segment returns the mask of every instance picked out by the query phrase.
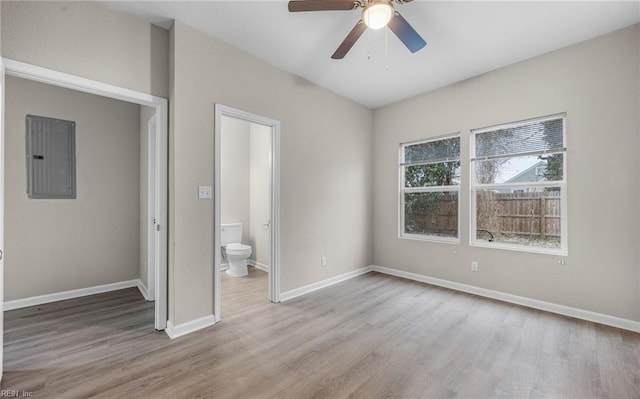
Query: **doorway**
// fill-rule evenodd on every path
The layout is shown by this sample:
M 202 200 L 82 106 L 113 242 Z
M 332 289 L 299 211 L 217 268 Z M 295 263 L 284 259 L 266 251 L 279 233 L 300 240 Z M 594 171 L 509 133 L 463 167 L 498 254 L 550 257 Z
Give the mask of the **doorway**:
M 221 182 L 223 129 L 225 120 L 243 123 L 260 138 L 256 143 L 267 138 L 264 144 L 266 153 L 267 173 L 263 176 L 254 175 L 254 179 L 267 182 L 266 187 L 258 191 L 264 191 L 265 200 L 256 202 L 253 207 L 254 219 L 250 219 L 251 209 L 247 217 L 246 227 L 249 231 L 244 231 L 247 243 L 251 240 L 254 257 L 249 260 L 249 264 L 268 273 L 268 292 L 267 299 L 272 302 L 279 302 L 279 166 L 280 121 L 268 118 L 222 105 L 216 104 L 215 108 L 214 155 L 215 163 L 214 168 L 214 276 L 214 315 L 217 322 L 221 319 L 222 291 L 222 273 L 221 268 L 223 263 L 221 247 L 221 227 L 224 222 L 222 214 L 222 186 Z M 249 152 L 249 131 L 247 137 L 247 155 Z M 250 177 L 247 173 L 247 186 L 250 182 Z M 235 221 L 242 223 L 241 219 Z M 264 167 L 260 169 L 264 172 Z
M 168 133 L 168 108 L 166 99 L 118 87 L 8 59 L 2 59 L 5 69 L 0 78 L 4 79 L 5 74 L 15 77 L 73 90 L 128 102 L 151 108 L 155 114 L 148 126 L 149 145 L 147 149 L 150 167 L 148 177 L 149 186 L 147 207 L 154 223 L 148 230 L 149 238 L 142 243 L 147 247 L 146 253 L 151 254 L 148 271 L 149 276 L 153 276 L 153 283 L 149 283 L 147 299 L 155 301 L 154 326 L 156 330 L 165 330 L 167 320 L 167 227 L 167 155 Z M 4 160 L 0 164 L 0 172 L 4 172 Z M 4 216 L 0 213 L 0 225 L 4 223 Z M 0 202 L 5 197 L 0 190 Z M 4 276 L 4 268 L 1 269 L 0 275 Z M 3 116 L 1 123 L 3 128 L 5 121 Z M 1 240 L 0 249 L 4 249 Z M 4 112 L 4 102 L 1 110 Z M 4 139 L 2 134 L 0 141 Z

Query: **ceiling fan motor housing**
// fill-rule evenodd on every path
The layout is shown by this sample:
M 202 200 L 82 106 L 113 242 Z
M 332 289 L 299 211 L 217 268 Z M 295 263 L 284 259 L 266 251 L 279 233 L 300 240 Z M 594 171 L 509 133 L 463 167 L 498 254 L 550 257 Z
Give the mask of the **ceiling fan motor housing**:
M 386 26 L 394 15 L 394 9 L 391 0 L 370 0 L 365 5 L 362 14 L 362 21 L 370 28 L 375 30 L 380 29 Z

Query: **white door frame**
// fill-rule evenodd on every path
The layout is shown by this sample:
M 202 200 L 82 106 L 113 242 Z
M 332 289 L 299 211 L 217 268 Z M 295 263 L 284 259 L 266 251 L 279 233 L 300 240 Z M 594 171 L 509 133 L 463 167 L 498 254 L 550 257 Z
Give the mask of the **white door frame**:
M 271 229 L 271 259 L 269 271 L 269 293 L 268 299 L 272 302 L 279 302 L 280 292 L 280 121 L 264 117 L 220 104 L 215 104 L 214 155 L 214 265 L 214 317 L 217 322 L 221 317 L 221 260 L 220 241 L 221 219 L 221 208 L 220 204 L 221 196 L 220 174 L 221 162 L 221 117 L 226 116 L 236 118 L 249 122 L 264 125 L 271 128 L 271 151 L 270 155 L 271 161 L 271 207 L 270 211 Z
M 159 158 L 157 144 L 158 140 L 157 121 L 157 116 L 154 114 L 148 122 L 147 143 L 147 210 L 147 278 L 146 285 L 149 301 L 157 301 L 156 278 L 156 271 L 158 260 L 158 247 L 160 239 L 160 231 L 158 231 L 158 223 L 160 219 L 157 211 L 158 207 L 158 191 L 157 193 L 158 179 L 157 170 L 159 170 L 158 162 Z
M 5 69 L 1 79 L 4 79 L 4 74 L 56 86 L 129 102 L 155 108 L 158 123 L 156 123 L 156 132 L 158 140 L 158 175 L 156 191 L 156 198 L 158 221 L 160 226 L 158 252 L 158 260 L 155 272 L 156 291 L 155 312 L 155 329 L 160 330 L 165 330 L 167 321 L 167 224 L 168 220 L 167 205 L 168 196 L 167 185 L 168 159 L 168 103 L 166 99 L 148 94 L 64 73 L 9 59 L 3 58 Z M 0 205 L 3 199 L 3 183 L 0 179 Z M 4 169 L 4 160 L 0 158 L 1 163 Z M 0 296 L 0 307 L 4 298 Z M 4 113 L 4 101 L 1 108 Z M 5 275 L 2 268 L 0 275 Z
M 4 61 L 0 57 L 0 315 L 3 315 L 4 309 L 4 222 L 4 162 L 5 142 L 4 137 L 5 113 L 4 100 L 5 72 Z M 0 317 L 0 348 L 3 348 L 3 340 L 4 333 L 3 317 Z M 3 350 L 0 350 L 0 381 L 2 380 L 3 372 Z

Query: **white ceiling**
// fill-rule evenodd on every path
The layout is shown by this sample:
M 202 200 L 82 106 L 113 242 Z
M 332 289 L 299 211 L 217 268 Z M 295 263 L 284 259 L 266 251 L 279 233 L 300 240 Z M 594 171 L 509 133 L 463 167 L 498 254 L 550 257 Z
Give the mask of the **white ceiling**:
M 288 13 L 286 1 L 219 1 L 106 1 L 108 6 L 139 17 L 166 28 L 176 19 L 260 58 L 280 68 L 296 74 L 368 107 L 374 108 L 394 102 L 504 66 L 635 24 L 640 22 L 640 1 L 550 2 L 419 1 L 394 6 L 427 41 L 427 47 L 412 55 L 390 31 L 367 31 L 342 61 L 329 58 L 360 17 L 360 11 L 335 11 Z M 385 50 L 385 34 L 388 40 Z

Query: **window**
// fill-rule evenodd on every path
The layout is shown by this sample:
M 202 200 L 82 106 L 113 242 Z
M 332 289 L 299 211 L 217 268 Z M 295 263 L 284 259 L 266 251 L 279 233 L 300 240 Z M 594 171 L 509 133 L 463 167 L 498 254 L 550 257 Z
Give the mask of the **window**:
M 471 202 L 472 206 L 471 245 L 496 247 L 534 252 L 552 253 L 562 255 L 567 253 L 565 115 L 556 115 L 548 117 L 480 129 L 471 130 Z
M 75 157 L 75 122 L 30 115 L 26 115 L 26 124 L 27 196 L 32 199 L 71 199 L 76 198 Z
M 456 136 L 411 143 L 401 144 L 400 159 L 400 237 L 454 242 L 458 242 L 460 167 L 460 136 Z

